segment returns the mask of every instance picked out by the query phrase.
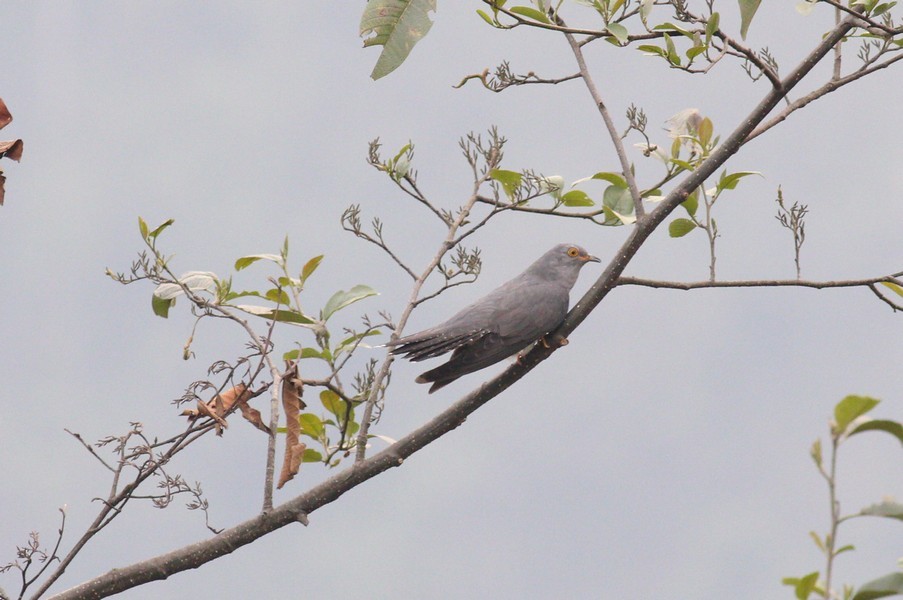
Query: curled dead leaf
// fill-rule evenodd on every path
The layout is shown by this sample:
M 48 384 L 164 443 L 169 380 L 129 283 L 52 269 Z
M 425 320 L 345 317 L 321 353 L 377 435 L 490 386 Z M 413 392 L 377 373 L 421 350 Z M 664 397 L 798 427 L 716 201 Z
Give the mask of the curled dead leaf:
M 20 161 L 23 150 L 23 143 L 21 139 L 10 141 L 0 143 L 0 158 L 8 158 L 17 162 Z
M 7 107 L 4 101 L 0 97 L 0 130 L 12 121 L 12 116 Z
M 197 408 L 184 410 L 181 414 L 191 419 L 195 419 L 199 417 L 209 417 L 216 421 L 216 435 L 222 435 L 222 430 L 228 427 L 225 417 L 237 406 L 243 417 L 258 429 L 269 434 L 271 429 L 264 423 L 260 412 L 248 405 L 248 400 L 260 393 L 252 393 L 243 382 L 205 402 L 198 401 Z
M 284 458 L 277 489 L 281 488 L 298 473 L 306 445 L 299 441 L 301 431 L 299 419 L 300 412 L 306 405 L 301 399 L 303 389 L 298 368 L 298 361 L 292 362 L 286 361 L 287 370 L 282 383 L 282 402 L 286 420 L 286 442 Z

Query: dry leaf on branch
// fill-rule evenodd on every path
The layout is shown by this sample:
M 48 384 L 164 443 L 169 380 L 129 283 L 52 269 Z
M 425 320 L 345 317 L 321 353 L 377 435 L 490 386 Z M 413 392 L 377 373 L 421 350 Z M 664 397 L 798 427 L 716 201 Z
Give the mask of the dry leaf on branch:
M 8 158 L 17 162 L 21 159 L 23 148 L 23 143 L 21 139 L 10 141 L 0 143 L 0 158 Z
M 182 415 L 192 418 L 203 416 L 213 418 L 216 422 L 216 435 L 222 435 L 222 429 L 229 427 L 224 418 L 237 404 L 243 417 L 258 429 L 269 434 L 271 429 L 264 423 L 260 412 L 247 404 L 248 400 L 257 395 L 248 390 L 246 384 L 242 383 L 205 402 L 198 401 L 197 409 L 183 411 Z
M 7 107 L 4 101 L 0 97 L 0 130 L 12 121 L 12 116 Z
M 18 162 L 21 158 L 23 150 L 23 143 L 21 139 L 17 139 L 9 142 L 0 142 L 0 158 L 8 158 Z M 12 121 L 12 116 L 2 98 L 0 98 L 0 130 Z M 0 206 L 3 205 L 5 193 L 4 185 L 6 180 L 2 170 L 0 170 Z
M 286 442 L 284 460 L 277 486 L 279 490 L 298 473 L 306 445 L 300 442 L 300 429 L 299 416 L 300 412 L 306 405 L 301 399 L 303 392 L 297 361 L 293 362 L 286 361 L 287 370 L 282 383 L 282 400 L 286 421 Z

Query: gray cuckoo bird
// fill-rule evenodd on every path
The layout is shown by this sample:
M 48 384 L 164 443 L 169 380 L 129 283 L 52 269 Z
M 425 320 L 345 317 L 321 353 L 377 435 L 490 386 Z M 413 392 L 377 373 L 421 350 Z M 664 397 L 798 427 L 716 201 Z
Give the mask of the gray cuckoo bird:
M 580 246 L 572 244 L 559 244 L 548 251 L 522 273 L 437 326 L 402 338 L 388 345 L 393 346 L 392 354 L 399 354 L 412 361 L 421 361 L 453 351 L 449 361 L 422 374 L 415 380 L 419 383 L 432 383 L 428 393 L 434 392 L 462 376 L 492 365 L 523 350 L 557 327 L 568 313 L 569 293 L 577 280 L 581 267 L 588 262 L 601 262 Z

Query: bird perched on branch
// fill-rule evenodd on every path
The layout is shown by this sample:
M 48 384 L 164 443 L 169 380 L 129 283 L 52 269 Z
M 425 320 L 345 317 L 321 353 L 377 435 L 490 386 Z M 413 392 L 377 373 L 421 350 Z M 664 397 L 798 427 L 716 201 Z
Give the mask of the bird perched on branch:
M 572 244 L 559 244 L 548 251 L 522 273 L 479 300 L 465 308 L 440 325 L 399 339 L 389 344 L 394 347 L 392 352 L 415 362 L 438 356 L 453 351 L 449 361 L 422 374 L 415 380 L 419 383 L 431 383 L 430 394 L 464 375 L 485 368 L 521 351 L 557 327 L 568 313 L 569 293 L 576 282 L 581 268 L 588 262 L 601 262 L 580 246 Z

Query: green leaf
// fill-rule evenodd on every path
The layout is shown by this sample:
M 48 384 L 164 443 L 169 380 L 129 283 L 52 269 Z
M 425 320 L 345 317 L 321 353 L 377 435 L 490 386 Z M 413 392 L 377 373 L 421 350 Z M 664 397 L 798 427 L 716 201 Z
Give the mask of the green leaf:
M 322 261 L 325 255 L 319 255 L 308 260 L 302 268 L 300 279 L 302 286 L 309 277 L 318 267 Z
M 319 451 L 312 449 L 308 448 L 303 451 L 302 457 L 302 463 L 308 463 L 321 462 L 323 461 L 323 457 Z
M 624 215 L 631 215 L 634 211 L 634 206 L 632 197 L 629 190 L 625 187 L 621 187 L 617 185 L 610 185 L 605 190 L 603 194 L 603 205 L 611 209 L 615 212 Z
M 533 7 L 520 6 L 516 6 L 508 9 L 513 13 L 526 17 L 533 20 L 549 24 L 551 24 L 551 22 L 545 13 Z
M 881 4 L 875 7 L 871 14 L 872 17 L 878 16 L 886 12 L 895 6 L 896 6 L 897 2 L 895 1 L 893 2 L 889 2 Z
M 676 50 L 674 43 L 670 35 L 666 33 L 663 34 L 666 43 L 667 53 L 667 57 L 670 63 L 676 66 L 681 66 L 681 60 L 679 55 Z
M 846 552 L 853 551 L 855 550 L 855 546 L 851 544 L 849 544 L 841 547 L 834 551 L 834 555 L 836 556 L 840 554 Z
M 152 297 L 152 310 L 155 315 L 164 318 L 168 318 L 168 313 L 170 308 L 175 302 L 175 298 L 169 298 L 167 299 L 161 298 L 154 294 Z
M 325 431 L 324 425 L 320 417 L 313 413 L 303 413 L 299 415 L 299 421 L 301 432 L 311 438 L 318 440 L 324 435 Z
M 629 33 L 627 29 L 622 25 L 618 23 L 608 23 L 607 28 L 608 32 L 621 44 L 626 44 L 628 41 Z
M 738 0 L 741 14 L 741 37 L 745 40 L 750 25 L 755 14 L 759 7 L 761 0 Z
M 693 33 L 687 29 L 676 25 L 670 22 L 667 22 L 653 27 L 653 30 L 662 31 L 675 31 L 683 35 L 692 39 L 693 37 Z
M 698 45 L 690 48 L 686 51 L 686 56 L 691 62 L 693 59 L 706 51 L 708 47 L 705 45 Z
M 672 221 L 669 225 L 669 233 L 670 237 L 674 238 L 683 237 L 697 227 L 690 219 L 679 218 Z
M 583 207 L 594 206 L 594 203 L 586 193 L 581 190 L 572 190 L 560 196 L 560 199 L 565 206 L 572 207 Z
M 861 510 L 859 514 L 865 516 L 875 516 L 903 520 L 903 503 L 895 502 L 888 500 L 883 501 L 883 502 L 871 505 Z
M 903 423 L 891 420 L 867 419 L 853 427 L 848 433 L 849 436 L 866 431 L 884 431 L 894 436 L 903 444 Z
M 237 272 L 260 260 L 267 260 L 275 263 L 278 265 L 283 265 L 283 260 L 280 255 L 272 254 L 255 254 L 242 257 L 236 260 L 234 267 Z
M 169 219 L 163 223 L 153 230 L 146 234 L 148 238 L 154 239 L 160 235 L 163 231 L 174 223 L 174 219 Z M 146 223 L 145 226 L 146 229 Z
M 761 172 L 751 171 L 741 171 L 729 174 L 727 174 L 724 170 L 716 186 L 717 194 L 724 190 L 731 190 L 735 189 L 742 178 L 752 175 L 761 175 Z
M 821 467 L 823 463 L 823 454 L 821 440 L 817 438 L 810 449 L 810 455 L 813 460 L 818 467 Z
M 607 181 L 617 187 L 626 189 L 628 187 L 625 178 L 620 174 L 608 172 L 600 172 L 593 175 L 590 179 L 601 180 Z
M 364 285 L 357 285 L 346 292 L 341 290 L 335 293 L 327 302 L 322 311 L 322 320 L 326 321 L 336 312 L 351 304 L 368 297 L 379 294 L 375 290 L 368 286 Z
M 274 288 L 267 291 L 265 295 L 265 298 L 277 304 L 286 305 L 290 305 L 290 299 L 288 295 L 285 291 L 278 288 Z
M 263 318 L 269 320 L 280 322 L 299 324 L 314 324 L 314 320 L 299 312 L 288 309 L 274 309 L 252 305 L 236 305 L 235 308 L 243 311 Z
M 491 18 L 490 18 L 488 14 L 481 10 L 476 10 L 477 14 L 487 23 L 491 26 L 495 27 L 496 25 L 495 21 Z
M 713 133 L 713 122 L 707 117 L 700 122 L 697 129 L 697 133 L 700 143 L 704 146 L 708 146 Z
M 654 54 L 665 57 L 667 56 L 667 52 L 663 48 L 653 45 L 640 45 L 636 47 L 640 51 L 651 54 Z
M 292 360 L 312 358 L 317 358 L 326 360 L 328 355 L 313 348 L 305 347 L 307 348 L 294 349 L 283 354 L 283 360 Z
M 376 80 L 392 72 L 403 63 L 416 43 L 426 35 L 432 25 L 428 12 L 436 10 L 436 0 L 370 0 L 367 4 L 360 21 L 360 35 L 364 38 L 364 47 L 382 45 L 383 49 L 371 74 L 371 78 Z
M 139 216 L 138 218 L 139 226 L 139 231 L 143 239 L 148 239 L 148 227 L 146 223 L 143 218 Z
M 328 389 L 321 391 L 319 397 L 325 409 L 343 421 L 347 410 L 347 404 L 334 392 Z
M 826 547 L 823 541 L 817 532 L 813 531 L 810 531 L 809 534 L 811 538 L 812 538 L 816 545 L 822 553 L 827 553 Z
M 819 574 L 819 572 L 817 571 L 806 575 L 803 577 L 797 580 L 795 587 L 795 595 L 798 600 L 805 600 L 809 597 L 816 587 Z
M 714 34 L 718 29 L 719 26 L 720 16 L 718 12 L 714 12 L 709 19 L 706 24 L 705 30 L 706 38 L 706 45 L 709 45 Z
M 489 174 L 492 179 L 497 181 L 502 185 L 503 189 L 510 200 L 511 200 L 520 186 L 522 181 L 522 174 L 514 171 L 498 169 L 492 169 Z
M 903 594 L 903 573 L 895 572 L 869 582 L 860 587 L 853 596 L 851 600 L 874 600 L 895 595 Z
M 685 209 L 691 216 L 695 216 L 696 212 L 698 208 L 698 187 L 692 192 L 688 196 L 681 204 Z
M 893 291 L 898 295 L 903 296 L 903 287 L 895 283 L 891 282 L 880 282 L 885 286 Z
M 839 433 L 844 432 L 851 422 L 858 417 L 872 410 L 880 401 L 869 397 L 852 395 L 848 395 L 835 406 L 834 413 L 834 418 L 836 425 L 835 433 Z
M 341 341 L 335 348 L 334 352 L 336 356 L 340 353 L 351 347 L 360 340 L 366 337 L 378 335 L 382 335 L 379 330 L 373 330 L 367 332 L 353 335 Z

